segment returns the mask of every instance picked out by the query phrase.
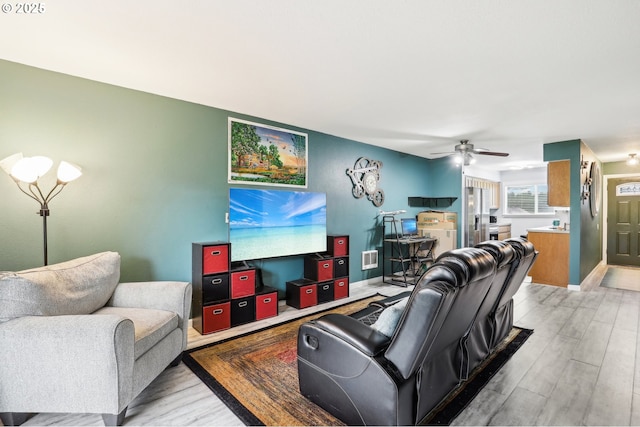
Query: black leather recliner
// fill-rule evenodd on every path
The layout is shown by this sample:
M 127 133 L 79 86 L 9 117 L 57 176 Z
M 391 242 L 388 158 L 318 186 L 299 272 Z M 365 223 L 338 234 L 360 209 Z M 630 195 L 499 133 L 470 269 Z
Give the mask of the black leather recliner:
M 491 320 L 494 324 L 493 329 L 493 338 L 491 342 L 491 349 L 494 349 L 509 333 L 513 327 L 513 314 L 514 306 L 513 297 L 517 292 L 533 265 L 538 255 L 532 243 L 522 237 L 518 237 L 504 240 L 513 247 L 517 254 L 517 259 L 514 263 L 513 273 L 500 294 L 494 311 L 491 315 Z
M 301 325 L 298 336 L 298 369 L 300 390 L 302 394 L 349 425 L 405 425 L 416 424 L 432 410 L 459 382 L 469 366 L 467 341 L 480 307 L 491 287 L 496 271 L 496 262 L 491 254 L 479 248 L 463 248 L 444 253 L 421 278 L 409 296 L 394 332 L 389 337 L 349 316 L 329 314 Z
M 519 261 L 518 252 L 516 252 L 512 245 L 503 241 L 493 240 L 480 243 L 474 247 L 483 249 L 490 253 L 496 261 L 497 267 L 496 274 L 494 278 L 494 282 L 480 308 L 475 322 L 470 333 L 468 342 L 469 360 L 469 373 L 483 361 L 493 351 L 494 333 L 495 327 L 494 316 L 498 306 L 501 297 L 508 286 Z

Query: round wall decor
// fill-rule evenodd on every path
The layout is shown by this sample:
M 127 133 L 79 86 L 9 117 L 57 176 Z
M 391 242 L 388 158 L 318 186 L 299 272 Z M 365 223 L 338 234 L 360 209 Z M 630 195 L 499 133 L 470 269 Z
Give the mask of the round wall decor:
M 379 207 L 384 203 L 384 193 L 382 189 L 378 187 L 380 176 L 380 170 L 382 166 L 382 161 L 371 160 L 365 157 L 360 157 L 355 163 L 353 168 L 347 168 L 346 173 L 350 176 L 352 183 L 352 193 L 355 198 L 361 198 L 366 194 L 368 199 L 376 206 Z
M 601 190 L 600 186 L 601 180 L 601 174 L 600 169 L 596 161 L 592 161 L 589 176 L 590 182 L 589 195 L 590 211 L 593 218 L 598 214 L 601 196 Z

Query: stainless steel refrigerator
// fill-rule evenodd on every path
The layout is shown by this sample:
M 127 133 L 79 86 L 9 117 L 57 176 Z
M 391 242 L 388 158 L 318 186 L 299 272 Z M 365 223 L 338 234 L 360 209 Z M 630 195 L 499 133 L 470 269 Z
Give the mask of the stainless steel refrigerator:
M 464 246 L 470 247 L 484 241 L 489 240 L 489 217 L 488 190 L 484 190 L 479 188 L 474 188 L 468 187 L 465 192 L 466 216 L 467 220 L 466 223 L 464 239 Z

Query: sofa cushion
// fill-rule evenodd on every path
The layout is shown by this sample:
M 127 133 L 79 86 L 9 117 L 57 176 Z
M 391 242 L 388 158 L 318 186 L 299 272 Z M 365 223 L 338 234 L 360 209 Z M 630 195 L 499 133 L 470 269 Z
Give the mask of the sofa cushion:
M 52 265 L 16 272 L 0 272 L 0 322 L 23 316 L 39 315 L 43 316 L 89 314 L 102 307 L 107 303 L 119 281 L 120 275 L 120 255 L 115 252 L 104 252 Z
M 400 318 L 406 306 L 409 297 L 402 298 L 396 303 L 384 309 L 380 314 L 377 320 L 370 326 L 388 337 L 392 337 L 395 331 Z
M 179 326 L 179 319 L 176 313 L 169 311 L 153 309 L 132 308 L 120 307 L 105 307 L 96 311 L 93 315 L 108 314 L 115 314 L 129 319 L 134 323 L 135 333 L 134 358 L 136 360 L 165 337 Z

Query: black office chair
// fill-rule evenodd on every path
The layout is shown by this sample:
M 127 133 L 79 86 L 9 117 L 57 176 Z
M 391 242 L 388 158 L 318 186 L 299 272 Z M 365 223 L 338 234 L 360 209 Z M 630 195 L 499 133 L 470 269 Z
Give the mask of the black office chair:
M 420 243 L 420 244 L 416 251 L 414 262 L 418 265 L 417 269 L 416 269 L 419 275 L 423 274 L 434 261 L 433 250 L 438 239 L 430 239 Z

